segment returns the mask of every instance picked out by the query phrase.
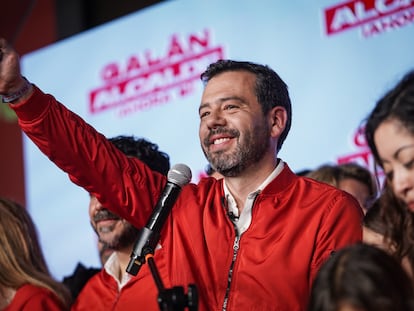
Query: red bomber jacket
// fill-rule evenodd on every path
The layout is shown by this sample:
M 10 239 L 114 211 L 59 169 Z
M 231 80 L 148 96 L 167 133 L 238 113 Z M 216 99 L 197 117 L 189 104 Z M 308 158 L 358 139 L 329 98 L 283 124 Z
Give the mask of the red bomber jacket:
M 255 199 L 250 227 L 239 237 L 222 204 L 224 195 L 222 180 L 204 178 L 198 183 L 184 186 L 162 232 L 161 243 L 166 256 L 168 281 L 172 285 L 185 287 L 189 284 L 196 284 L 199 294 L 199 310 L 260 310 L 297 311 L 306 310 L 311 285 L 320 266 L 332 252 L 362 239 L 361 224 L 362 212 L 356 200 L 346 193 L 328 185 L 295 175 L 286 164 L 281 172 Z M 97 132 L 76 115 L 60 104 L 51 95 L 46 95 L 36 88 L 34 94 L 26 101 L 12 106 L 18 117 L 21 128 L 32 140 L 56 165 L 69 174 L 72 181 L 94 194 L 104 206 L 113 207 L 113 211 L 138 227 L 144 226 L 166 182 L 166 177 L 152 171 L 137 159 L 127 157 L 110 144 L 103 135 Z
M 70 311 L 84 311 L 97 310 L 108 311 L 141 310 L 160 310 L 157 299 L 160 294 L 153 276 L 152 275 L 147 264 L 143 264 L 136 276 L 132 276 L 126 284 L 120 290 L 117 282 L 114 277 L 109 274 L 103 269 L 92 277 L 85 285 L 72 306 Z M 162 248 L 155 253 L 154 258 L 158 273 L 166 288 L 170 288 L 170 284 L 165 283 L 167 280 Z
M 25 284 L 18 289 L 12 301 L 3 311 L 60 311 L 68 309 L 64 308 L 59 300 L 56 295 L 49 290 L 45 288 L 40 287 L 29 284 Z

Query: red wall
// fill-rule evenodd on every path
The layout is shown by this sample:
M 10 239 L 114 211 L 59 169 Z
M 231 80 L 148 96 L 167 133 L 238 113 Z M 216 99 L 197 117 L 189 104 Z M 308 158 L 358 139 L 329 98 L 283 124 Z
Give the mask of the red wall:
M 7 5 L 2 5 L 2 12 L 0 20 L 0 35 L 10 41 L 14 41 L 13 45 L 18 52 L 22 55 L 52 43 L 56 41 L 56 25 L 55 0 L 20 0 L 16 1 L 2 0 L 3 2 L 7 1 Z M 11 113 L 12 118 L 6 116 L 10 116 L 10 109 L 3 106 L 0 111 L 0 196 L 5 196 L 14 200 L 24 205 L 26 202 L 25 198 L 24 179 L 24 172 L 22 146 L 22 135 Z
M 161 0 L 124 0 L 120 1 L 106 0 L 70 0 L 66 1 L 48 0 L 0 0 L 1 15 L 0 20 L 0 36 L 11 42 L 20 55 L 30 52 L 53 43 L 58 40 L 116 18 L 159 2 Z M 22 143 L 22 135 L 14 118 L 14 113 L 4 104 L 0 109 L 0 196 L 5 196 L 15 200 L 25 205 L 24 173 Z M 42 182 L 41 175 L 38 182 Z

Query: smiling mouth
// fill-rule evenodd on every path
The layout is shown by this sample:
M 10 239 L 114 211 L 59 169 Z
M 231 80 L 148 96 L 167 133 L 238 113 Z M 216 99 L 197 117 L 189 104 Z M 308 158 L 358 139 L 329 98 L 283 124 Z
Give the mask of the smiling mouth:
M 117 218 L 106 218 L 104 219 L 100 219 L 94 223 L 96 223 L 96 225 L 105 226 L 112 226 L 121 219 Z
M 215 139 L 212 144 L 215 145 L 217 145 L 221 144 L 230 140 L 230 138 L 222 138 L 218 139 Z
M 238 137 L 239 133 L 235 130 L 222 128 L 215 128 L 210 131 L 204 142 L 206 146 L 217 145 L 223 144 L 229 141 L 234 138 Z
M 103 234 L 110 233 L 114 230 L 113 229 L 112 227 L 104 226 L 102 227 L 98 227 L 98 230 L 99 234 Z
M 112 232 L 114 229 L 118 220 L 112 219 L 105 219 L 107 220 L 102 220 L 97 222 L 96 224 L 96 228 L 98 232 L 103 234 Z

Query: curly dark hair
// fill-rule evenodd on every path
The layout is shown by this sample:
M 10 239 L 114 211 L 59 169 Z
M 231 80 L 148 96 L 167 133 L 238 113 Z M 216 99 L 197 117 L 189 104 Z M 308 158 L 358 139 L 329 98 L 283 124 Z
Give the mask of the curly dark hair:
M 159 150 L 157 145 L 143 138 L 138 138 L 131 136 L 120 135 L 112 138 L 108 139 L 115 147 L 122 151 L 126 155 L 131 157 L 135 157 L 139 159 L 147 165 L 153 170 L 162 173 L 163 175 L 167 175 L 170 168 L 170 163 L 168 154 Z

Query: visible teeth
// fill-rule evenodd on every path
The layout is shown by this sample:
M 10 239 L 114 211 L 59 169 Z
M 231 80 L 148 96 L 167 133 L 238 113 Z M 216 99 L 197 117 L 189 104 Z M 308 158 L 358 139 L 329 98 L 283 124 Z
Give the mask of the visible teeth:
M 98 226 L 97 231 L 100 233 L 108 233 L 113 231 L 114 230 L 114 226 L 112 225 L 108 226 Z
M 227 138 L 220 138 L 222 139 L 218 139 L 214 141 L 214 143 L 215 145 L 223 143 L 231 139 Z
M 101 233 L 107 233 L 112 231 L 110 227 L 100 227 L 98 231 Z

